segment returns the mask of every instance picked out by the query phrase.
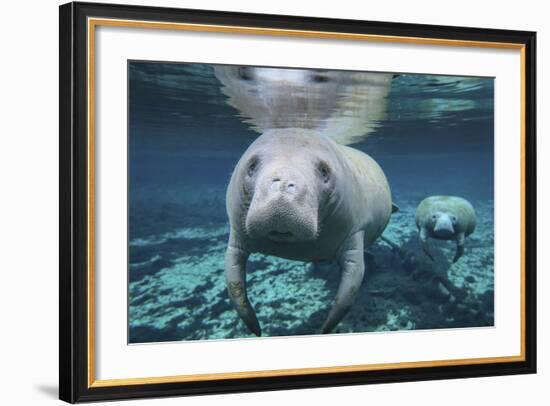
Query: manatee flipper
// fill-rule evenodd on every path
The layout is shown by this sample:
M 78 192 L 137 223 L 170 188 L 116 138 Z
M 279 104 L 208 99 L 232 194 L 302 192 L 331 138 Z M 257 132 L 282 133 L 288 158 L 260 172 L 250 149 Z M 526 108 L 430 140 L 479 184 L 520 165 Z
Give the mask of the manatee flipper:
M 431 253 L 430 254 L 428 239 L 428 233 L 426 228 L 423 226 L 420 230 L 420 238 L 423 250 L 426 255 L 433 261 L 434 261 L 434 259 Z
M 392 201 L 392 209 L 391 213 L 393 214 L 399 211 L 399 207 L 395 204 Z
M 457 262 L 459 258 L 463 255 L 464 252 L 465 234 L 464 232 L 458 234 L 456 241 L 457 246 L 456 251 L 456 253 L 453 259 L 453 263 Z
M 330 333 L 342 319 L 349 309 L 353 302 L 357 293 L 361 286 L 365 270 L 364 257 L 363 258 L 364 246 L 364 232 L 359 232 L 350 237 L 343 245 L 339 252 L 338 260 L 341 270 L 341 278 L 337 293 L 331 309 L 327 318 L 321 330 L 323 334 Z
M 250 331 L 257 336 L 261 336 L 261 329 L 256 314 L 249 301 L 247 296 L 245 275 L 246 265 L 249 255 L 249 253 L 231 244 L 232 238 L 230 235 L 230 241 L 225 256 L 225 277 L 230 299 L 235 309 Z

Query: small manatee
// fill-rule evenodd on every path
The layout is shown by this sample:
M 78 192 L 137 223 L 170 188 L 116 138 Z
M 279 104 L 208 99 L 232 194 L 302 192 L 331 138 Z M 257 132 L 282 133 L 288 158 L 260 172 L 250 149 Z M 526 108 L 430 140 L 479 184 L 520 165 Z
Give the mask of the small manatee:
M 474 232 L 476 225 L 476 215 L 473 206 L 466 200 L 460 197 L 452 196 L 432 196 L 425 199 L 419 204 L 416 213 L 416 222 L 420 235 L 423 250 L 428 257 L 433 260 L 433 257 L 430 252 L 428 242 L 428 238 L 433 238 L 441 240 L 455 240 L 457 245 L 456 253 L 453 259 L 453 263 L 457 261 L 464 253 L 464 246 L 465 238 Z

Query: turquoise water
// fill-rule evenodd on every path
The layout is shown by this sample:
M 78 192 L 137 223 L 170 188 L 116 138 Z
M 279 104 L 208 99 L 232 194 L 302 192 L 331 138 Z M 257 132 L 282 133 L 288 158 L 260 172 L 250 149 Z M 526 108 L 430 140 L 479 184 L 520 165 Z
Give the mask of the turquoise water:
M 385 113 L 374 119 L 368 137 L 356 138 L 351 146 L 367 153 L 379 163 L 388 177 L 394 202 L 401 208 L 392 217 L 384 235 L 400 247 L 398 252 L 379 240 L 366 253 L 366 274 L 356 302 L 333 333 L 340 333 L 492 326 L 494 322 L 493 227 L 493 79 L 409 74 L 398 74 L 393 77 L 388 94 L 380 102 L 385 104 Z M 244 151 L 259 134 L 251 129 L 248 121 L 230 104 L 211 65 L 180 64 L 135 61 L 129 63 L 129 288 L 128 293 L 129 343 L 253 337 L 230 304 L 225 285 L 223 262 L 228 236 L 228 221 L 225 209 L 225 192 L 232 170 Z M 257 312 L 264 336 L 284 336 L 302 334 L 317 334 L 331 306 L 339 280 L 339 272 L 327 264 L 317 266 L 254 253 L 250 258 L 247 270 L 249 297 Z M 477 214 L 477 229 L 466 240 L 464 257 L 452 264 L 455 247 L 454 242 L 430 240 L 435 261 L 428 259 L 422 252 L 414 219 L 415 209 L 423 198 L 437 194 L 458 195 L 471 202 Z

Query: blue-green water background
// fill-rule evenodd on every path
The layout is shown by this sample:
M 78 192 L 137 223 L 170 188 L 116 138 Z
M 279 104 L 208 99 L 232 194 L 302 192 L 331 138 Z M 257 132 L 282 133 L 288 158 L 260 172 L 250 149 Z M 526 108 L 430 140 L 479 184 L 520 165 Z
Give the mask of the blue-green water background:
M 335 332 L 363 332 L 409 329 L 493 326 L 493 180 L 494 174 L 493 79 L 401 74 L 394 78 L 387 101 L 387 114 L 373 133 L 363 141 L 352 146 L 369 154 L 381 165 L 389 180 L 394 201 L 400 208 L 384 234 L 400 245 L 405 256 L 397 254 L 381 242 L 375 244 L 368 255 L 366 276 L 356 303 Z M 223 257 L 228 235 L 228 223 L 225 208 L 225 193 L 231 172 L 243 152 L 258 135 L 242 121 L 236 109 L 229 106 L 210 65 L 177 63 L 129 62 L 129 343 L 251 337 L 231 306 L 224 286 Z M 326 316 L 338 284 L 338 274 L 330 267 L 322 267 L 253 254 L 248 269 L 249 295 L 266 336 L 316 334 Z M 433 194 L 461 195 L 474 205 L 478 218 L 477 230 L 467 239 L 464 257 L 455 264 L 450 263 L 456 246 L 450 242 L 432 242 L 436 262 L 431 262 L 421 253 L 414 218 L 415 208 L 422 199 Z

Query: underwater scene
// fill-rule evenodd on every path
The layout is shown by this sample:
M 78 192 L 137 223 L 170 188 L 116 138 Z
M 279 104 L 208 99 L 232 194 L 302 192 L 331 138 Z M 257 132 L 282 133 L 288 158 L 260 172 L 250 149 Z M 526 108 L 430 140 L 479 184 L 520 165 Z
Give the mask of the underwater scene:
M 156 342 L 411 330 L 494 326 L 494 78 L 448 76 L 425 74 L 361 72 L 140 61 L 128 61 L 128 167 L 129 193 L 128 342 L 132 344 Z

